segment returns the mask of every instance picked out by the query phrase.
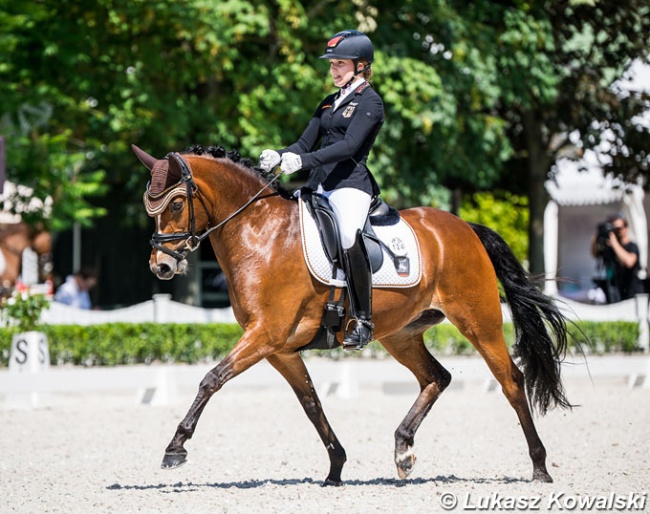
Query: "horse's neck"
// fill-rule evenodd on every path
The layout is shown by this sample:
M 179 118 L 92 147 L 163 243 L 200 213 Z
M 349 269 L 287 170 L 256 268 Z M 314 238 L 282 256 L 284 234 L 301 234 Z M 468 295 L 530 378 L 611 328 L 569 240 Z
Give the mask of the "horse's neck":
M 296 202 L 283 198 L 255 174 L 234 163 L 224 160 L 210 162 L 202 159 L 191 163 L 196 181 L 210 211 L 211 226 L 224 223 L 222 227 L 211 234 L 211 242 L 222 269 L 248 269 L 251 263 L 260 261 L 274 253 L 278 239 L 286 238 L 292 224 L 298 225 L 298 211 Z
M 222 268 L 237 269 L 246 269 L 251 266 L 258 267 L 260 262 L 279 257 L 277 253 L 279 247 L 283 247 L 287 252 L 292 247 L 292 240 L 299 243 L 299 219 L 297 203 L 270 193 L 256 200 L 241 213 L 226 223 L 221 231 L 213 233 L 211 240 L 216 255 Z M 290 254 L 283 257 L 291 258 Z

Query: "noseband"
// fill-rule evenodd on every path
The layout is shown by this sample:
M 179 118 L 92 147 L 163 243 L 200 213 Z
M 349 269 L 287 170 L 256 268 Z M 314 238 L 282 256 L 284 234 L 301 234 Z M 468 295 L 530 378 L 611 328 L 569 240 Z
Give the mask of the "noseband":
M 192 176 L 190 169 L 184 159 L 176 151 L 167 155 L 168 159 L 173 158 L 179 165 L 181 172 L 181 180 L 158 194 L 150 193 L 150 181 L 144 194 L 144 204 L 148 214 L 153 217 L 164 211 L 174 196 L 186 195 L 189 210 L 188 227 L 186 232 L 163 233 L 155 232 L 152 236 L 150 243 L 153 248 L 173 257 L 178 262 L 184 261 L 188 254 L 198 249 L 201 242 L 215 230 L 219 228 L 243 211 L 280 177 L 280 174 L 276 175 L 256 194 L 242 206 L 218 224 L 205 229 L 202 233 L 197 235 L 194 202 L 194 196 L 199 199 L 207 216 L 209 211 Z M 184 241 L 186 245 L 177 252 L 162 245 L 177 241 Z M 155 200 L 163 198 L 162 204 L 154 208 L 149 199 Z

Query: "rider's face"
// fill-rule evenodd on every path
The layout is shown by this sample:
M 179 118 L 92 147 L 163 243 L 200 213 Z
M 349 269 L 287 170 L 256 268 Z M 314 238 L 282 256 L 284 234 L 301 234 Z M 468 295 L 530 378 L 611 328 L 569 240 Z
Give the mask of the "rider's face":
M 342 87 L 350 81 L 354 75 L 354 65 L 352 60 L 346 59 L 330 59 L 330 73 L 333 79 L 334 85 L 337 87 Z

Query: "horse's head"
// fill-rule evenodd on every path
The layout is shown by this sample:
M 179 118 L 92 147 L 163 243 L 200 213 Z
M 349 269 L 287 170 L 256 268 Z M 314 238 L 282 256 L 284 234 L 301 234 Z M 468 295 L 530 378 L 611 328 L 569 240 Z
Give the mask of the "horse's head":
M 49 231 L 41 230 L 37 230 L 32 239 L 31 245 L 33 249 L 39 256 L 51 253 L 52 247 L 52 239 L 51 235 Z
M 196 249 L 203 238 L 199 233 L 203 232 L 208 223 L 204 209 L 199 209 L 200 213 L 195 211 L 194 203 L 198 194 L 188 163 L 178 154 L 170 153 L 163 159 L 156 159 L 133 144 L 132 148 L 140 160 L 151 172 L 151 179 L 144 194 L 144 202 L 148 215 L 156 221 L 156 230 L 151 238 L 152 252 L 150 258 L 150 269 L 159 279 L 169 280 L 176 274 L 184 274 L 187 269 L 186 255 Z

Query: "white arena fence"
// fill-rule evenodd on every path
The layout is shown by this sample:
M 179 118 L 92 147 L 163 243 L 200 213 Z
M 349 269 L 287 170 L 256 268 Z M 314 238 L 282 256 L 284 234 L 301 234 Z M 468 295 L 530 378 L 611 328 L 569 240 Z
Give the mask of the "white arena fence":
M 166 323 L 236 323 L 232 308 L 208 309 L 193 306 L 171 300 L 171 295 L 165 294 L 158 294 L 153 296 L 152 300 L 124 308 L 103 311 L 99 310 L 84 310 L 68 306 L 55 301 L 51 302 L 49 309 L 43 311 L 40 322 L 53 325 L 87 325 L 122 322 L 127 323 L 143 323 L 147 322 Z

